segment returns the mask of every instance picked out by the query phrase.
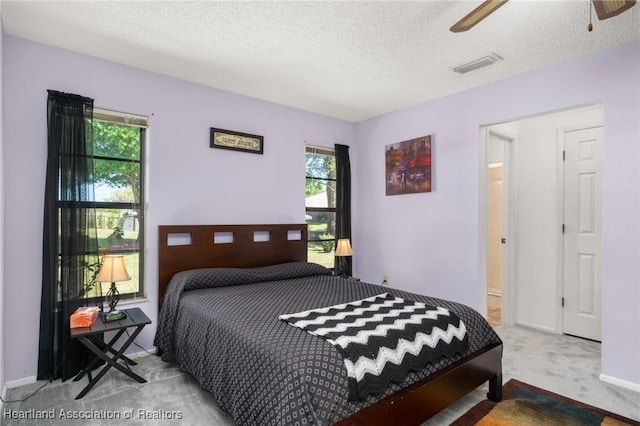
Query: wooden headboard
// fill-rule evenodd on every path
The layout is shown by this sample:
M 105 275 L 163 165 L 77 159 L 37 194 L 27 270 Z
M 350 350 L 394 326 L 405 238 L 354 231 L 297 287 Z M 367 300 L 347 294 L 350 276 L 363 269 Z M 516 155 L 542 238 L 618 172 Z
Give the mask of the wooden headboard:
M 159 226 L 158 250 L 159 278 L 158 296 L 160 304 L 172 277 L 177 272 L 191 269 L 213 267 L 258 267 L 281 263 L 307 260 L 307 224 L 272 224 L 270 225 L 175 225 Z

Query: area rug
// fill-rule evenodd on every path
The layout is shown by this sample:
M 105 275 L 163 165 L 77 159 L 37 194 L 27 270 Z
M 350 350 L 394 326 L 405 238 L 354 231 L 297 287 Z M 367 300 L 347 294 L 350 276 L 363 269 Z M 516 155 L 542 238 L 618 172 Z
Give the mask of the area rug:
M 640 426 L 640 422 L 629 419 L 601 409 L 582 403 L 525 383 L 512 379 L 503 386 L 503 400 L 498 403 L 485 400 L 473 407 L 451 425 L 454 426 L 468 426 L 472 425 L 487 426 L 536 426 L 545 425 L 588 426 L 605 425 L 609 426 L 628 425 Z

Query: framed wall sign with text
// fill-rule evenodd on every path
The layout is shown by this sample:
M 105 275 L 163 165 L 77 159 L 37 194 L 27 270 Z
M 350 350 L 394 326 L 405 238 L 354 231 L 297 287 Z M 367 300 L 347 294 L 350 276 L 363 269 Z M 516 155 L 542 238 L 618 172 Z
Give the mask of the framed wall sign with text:
M 215 128 L 210 128 L 210 147 L 215 148 L 226 149 L 259 154 L 263 154 L 264 146 L 263 136 L 256 135 Z

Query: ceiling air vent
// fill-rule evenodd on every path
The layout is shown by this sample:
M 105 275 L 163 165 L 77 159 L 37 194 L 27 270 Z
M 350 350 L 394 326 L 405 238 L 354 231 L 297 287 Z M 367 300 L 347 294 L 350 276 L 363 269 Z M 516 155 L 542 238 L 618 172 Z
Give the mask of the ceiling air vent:
M 493 64 L 504 59 L 495 53 L 491 53 L 491 54 L 480 58 L 459 66 L 453 68 L 453 71 L 457 73 L 464 74 L 471 71 Z

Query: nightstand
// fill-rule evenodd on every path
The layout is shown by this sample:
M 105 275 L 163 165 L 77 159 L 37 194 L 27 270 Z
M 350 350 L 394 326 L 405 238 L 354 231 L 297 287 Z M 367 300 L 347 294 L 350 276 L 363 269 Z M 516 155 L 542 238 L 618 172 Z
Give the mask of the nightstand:
M 71 329 L 71 337 L 77 339 L 97 356 L 86 368 L 75 377 L 73 381 L 78 381 L 86 374 L 89 379 L 89 384 L 76 396 L 76 400 L 84 397 L 101 378 L 113 367 L 140 383 L 146 383 L 145 379 L 131 371 L 128 365 L 137 365 L 134 361 L 123 355 L 126 350 L 146 325 L 152 322 L 139 307 L 120 311 L 125 313 L 126 317 L 120 320 L 109 322 L 103 321 L 108 313 L 101 313 L 94 323 L 92 327 L 77 328 Z M 128 328 L 135 328 L 123 345 L 117 350 L 112 347 Z M 117 331 L 114 337 L 106 344 L 98 335 L 109 331 Z M 106 364 L 96 376 L 92 377 L 91 371 L 101 359 Z M 119 358 L 124 361 L 126 367 L 118 363 Z

